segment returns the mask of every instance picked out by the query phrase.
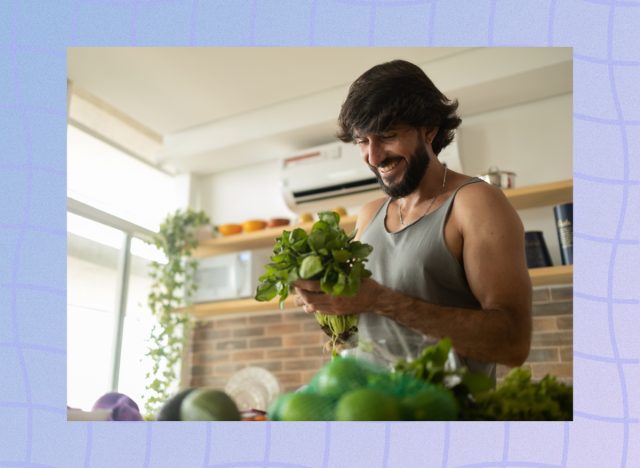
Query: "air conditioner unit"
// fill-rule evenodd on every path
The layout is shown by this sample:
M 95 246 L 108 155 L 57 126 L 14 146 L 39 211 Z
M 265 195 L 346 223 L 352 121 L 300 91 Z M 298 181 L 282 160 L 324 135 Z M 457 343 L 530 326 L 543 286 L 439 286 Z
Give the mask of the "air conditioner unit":
M 317 209 L 325 200 L 327 208 L 331 208 L 330 203 L 338 203 L 335 199 L 350 195 L 379 190 L 377 179 L 362 159 L 359 150 L 356 145 L 337 142 L 307 149 L 283 159 L 282 166 L 282 182 L 283 196 L 288 207 L 294 212 Z

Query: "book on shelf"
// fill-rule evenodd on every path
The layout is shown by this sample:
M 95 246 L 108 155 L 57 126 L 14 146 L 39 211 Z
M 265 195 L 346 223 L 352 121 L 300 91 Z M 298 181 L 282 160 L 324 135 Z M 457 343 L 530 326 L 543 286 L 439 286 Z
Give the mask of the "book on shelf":
M 554 206 L 554 213 L 555 223 L 560 250 L 562 265 L 573 265 L 573 203 L 566 203 Z

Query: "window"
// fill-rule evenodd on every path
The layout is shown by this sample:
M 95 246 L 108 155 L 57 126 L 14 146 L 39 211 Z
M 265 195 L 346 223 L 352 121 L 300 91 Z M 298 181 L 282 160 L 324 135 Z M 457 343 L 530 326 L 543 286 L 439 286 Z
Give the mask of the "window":
M 163 219 L 177 208 L 176 186 L 173 178 L 70 125 L 68 129 L 68 196 L 69 200 L 67 270 L 68 300 L 67 327 L 67 405 L 88 410 L 101 395 L 113 390 L 128 394 L 142 409 L 146 374 L 151 364 L 145 356 L 148 339 L 154 320 L 147 306 L 147 296 L 151 282 L 147 271 L 150 260 L 164 261 L 162 254 L 145 242 L 156 230 Z

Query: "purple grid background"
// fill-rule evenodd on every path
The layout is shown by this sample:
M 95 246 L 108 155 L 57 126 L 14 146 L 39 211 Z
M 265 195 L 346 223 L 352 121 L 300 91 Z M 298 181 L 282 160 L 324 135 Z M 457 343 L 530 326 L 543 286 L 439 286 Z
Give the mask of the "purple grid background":
M 378 467 L 484 466 L 551 467 L 640 467 L 640 342 L 637 338 L 640 288 L 640 58 L 640 1 L 575 0 L 485 1 L 388 0 L 176 1 L 89 0 L 51 1 L 0 0 L 0 128 L 2 132 L 0 224 L 0 466 L 17 467 Z M 66 391 L 66 228 L 65 224 L 66 48 L 70 46 L 569 46 L 574 48 L 575 301 L 575 421 L 571 423 L 279 423 L 249 424 L 67 423 L 65 419 Z

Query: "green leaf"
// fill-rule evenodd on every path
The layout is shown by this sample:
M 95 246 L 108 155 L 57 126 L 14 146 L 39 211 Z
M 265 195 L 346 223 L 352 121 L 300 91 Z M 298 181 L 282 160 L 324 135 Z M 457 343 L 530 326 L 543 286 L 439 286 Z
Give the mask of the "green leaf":
M 306 279 L 311 279 L 315 276 L 323 271 L 323 267 L 321 258 L 316 255 L 311 255 L 304 258 L 300 267 L 299 273 L 301 278 Z
M 264 282 L 258 285 L 255 297 L 256 301 L 269 301 L 273 299 L 276 295 L 278 291 L 277 286 L 282 283 L 275 283 L 277 284 L 269 283 Z

